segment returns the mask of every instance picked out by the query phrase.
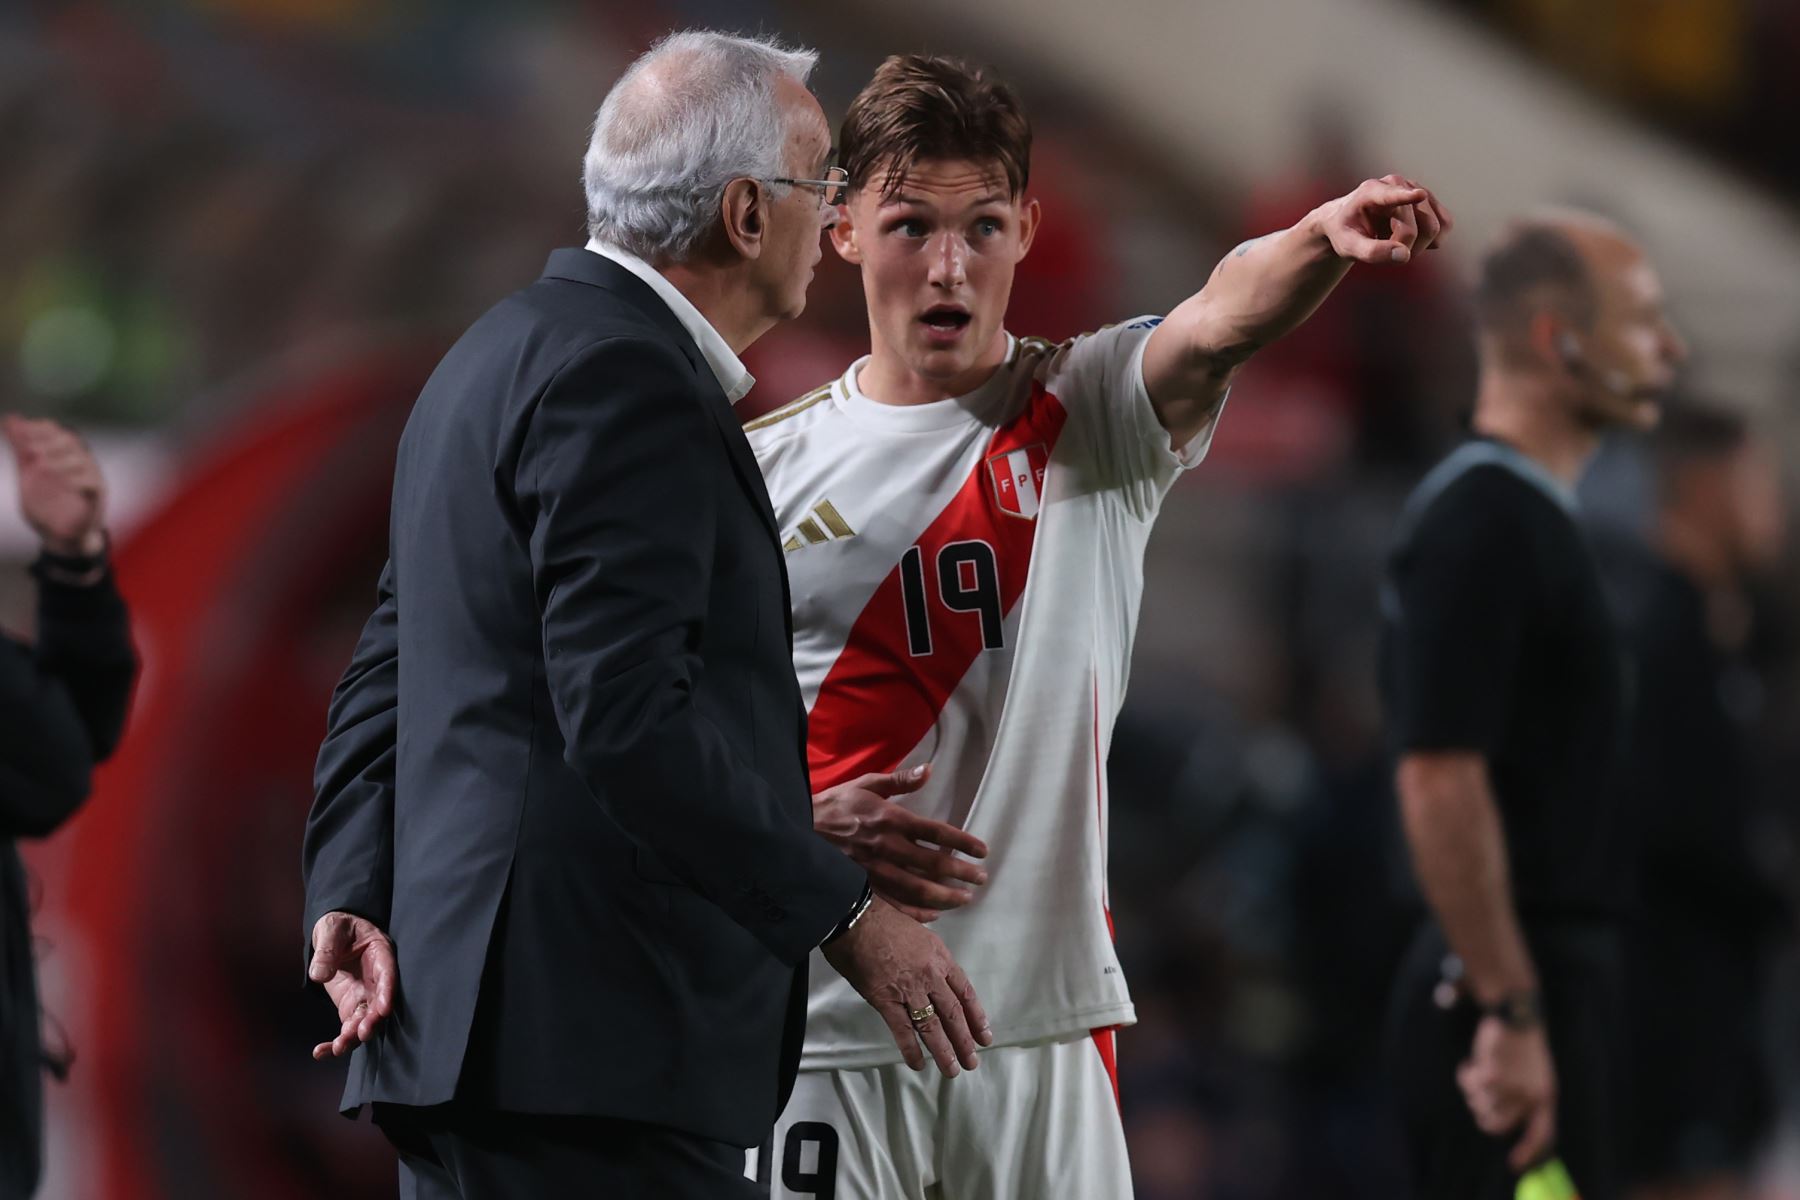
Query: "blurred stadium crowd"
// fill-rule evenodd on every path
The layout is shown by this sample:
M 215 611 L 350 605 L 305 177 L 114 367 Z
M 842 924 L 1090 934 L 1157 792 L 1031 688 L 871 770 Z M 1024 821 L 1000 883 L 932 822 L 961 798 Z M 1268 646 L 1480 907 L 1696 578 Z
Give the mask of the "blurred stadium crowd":
M 1790 67 L 1800 49 L 1800 11 L 1780 0 L 1694 0 L 1678 3 L 1626 0 L 1446 0 L 1476 14 L 1594 89 L 1624 102 L 1645 117 L 1727 157 L 1753 175 L 1790 191 L 1800 180 L 1800 151 L 1790 139 L 1768 136 L 1771 113 L 1792 112 L 1800 101 L 1800 85 Z
M 657 32 L 682 23 L 784 30 L 825 50 L 819 91 L 832 114 L 891 46 L 843 32 L 816 6 L 777 3 L 514 4 L 232 0 L 123 4 L 26 0 L 0 13 L 0 261 L 0 408 L 54 417 L 116 444 L 163 448 L 133 485 L 159 551 L 132 559 L 132 528 L 121 529 L 123 580 L 220 579 L 188 651 L 151 640 L 141 702 L 185 749 L 182 769 L 123 763 L 73 830 L 28 855 L 42 882 L 46 996 L 84 1060 L 52 1101 L 50 1197 L 388 1195 L 392 1168 L 379 1142 L 333 1116 L 338 1075 L 306 1059 L 327 1007 L 299 985 L 292 934 L 300 828 L 326 696 L 366 606 L 383 545 L 387 456 L 424 362 L 490 301 L 534 276 L 549 249 L 581 239 L 576 162 L 593 103 L 621 65 Z M 1474 381 L 1455 256 L 1430 271 L 1356 272 L 1318 317 L 1254 365 L 1234 393 L 1212 460 L 1176 489 L 1154 545 L 1133 685 L 1111 757 L 1113 906 L 1141 1023 L 1119 1041 L 1127 1127 L 1143 1200 L 1393 1196 L 1401 1187 L 1377 1060 L 1385 993 L 1408 921 L 1393 899 L 1393 820 L 1374 685 L 1377 580 L 1392 519 L 1409 485 L 1455 439 Z M 1039 122 L 1035 188 L 1049 219 L 1020 275 L 1010 328 L 1056 338 L 1174 302 L 1238 239 L 1283 225 L 1381 167 L 1395 147 L 1359 144 L 1352 112 L 1322 106 L 1294 135 L 1300 170 L 1239 192 L 1199 190 L 1067 91 L 1008 62 Z M 1443 0 L 1714 151 L 1800 205 L 1800 158 L 1770 114 L 1794 110 L 1800 19 L 1787 4 Z M 1792 891 L 1800 750 L 1800 579 L 1793 554 L 1758 590 L 1743 653 L 1758 699 L 1744 717 L 1759 758 L 1749 816 L 1762 871 Z M 856 276 L 828 255 L 803 320 L 764 339 L 749 357 L 763 411 L 834 375 L 867 344 Z M 287 437 L 366 441 L 359 454 L 307 458 L 320 477 L 273 498 L 267 541 L 342 547 L 284 567 L 269 544 L 233 575 L 210 564 L 228 550 L 217 480 Z M 1764 1042 L 1775 1108 L 1771 1163 L 1800 1108 L 1800 1062 L 1791 1021 L 1800 987 L 1790 923 L 1767 959 L 1776 990 Z M 1599 538 L 1626 547 L 1644 530 L 1650 492 L 1642 453 L 1609 450 L 1585 489 Z M 105 961 L 103 946 L 146 944 L 174 922 L 186 950 Z M 381 416 L 317 429 L 303 418 L 348 398 Z M 255 619 L 279 620 L 280 654 L 244 657 Z M 29 623 L 22 573 L 0 590 L 8 625 Z M 233 709 L 224 675 L 281 693 Z M 1793 409 L 1789 393 L 1718 399 L 1771 414 Z M 1793 1165 L 1770 1173 L 1767 1196 L 1800 1195 Z M 189 536 L 170 528 L 184 495 L 200 497 Z M 125 1052 L 109 1029 L 174 1044 Z M 938 29 L 928 48 L 981 55 Z M 82 848 L 105 846 L 116 874 L 102 873 Z M 206 704 L 175 712 L 184 684 Z

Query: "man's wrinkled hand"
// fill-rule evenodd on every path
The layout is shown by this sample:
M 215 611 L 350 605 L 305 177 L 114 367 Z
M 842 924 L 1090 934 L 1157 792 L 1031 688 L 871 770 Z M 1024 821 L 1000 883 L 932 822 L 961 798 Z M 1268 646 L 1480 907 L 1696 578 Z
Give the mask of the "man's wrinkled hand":
M 974 988 L 940 938 L 878 897 L 852 928 L 823 948 L 824 957 L 876 1010 L 888 1026 L 907 1064 L 915 1070 L 923 1070 L 927 1051 L 947 1078 L 978 1066 L 976 1045 L 992 1045 L 993 1035 Z
M 984 842 L 957 826 L 925 818 L 894 802 L 894 797 L 918 791 L 929 779 L 929 763 L 905 771 L 885 774 L 870 774 L 826 790 L 813 798 L 815 830 L 867 870 L 874 891 L 917 922 L 933 922 L 941 912 L 967 904 L 974 894 L 966 887 L 986 884 L 987 871 L 956 854 L 985 859 L 988 849 Z
M 312 1055 L 315 1060 L 345 1055 L 370 1038 L 393 1009 L 397 969 L 392 943 L 374 923 L 345 912 L 330 912 L 318 919 L 312 934 L 313 955 L 308 978 L 323 985 L 336 1008 L 342 1026 L 335 1039 L 315 1045 Z

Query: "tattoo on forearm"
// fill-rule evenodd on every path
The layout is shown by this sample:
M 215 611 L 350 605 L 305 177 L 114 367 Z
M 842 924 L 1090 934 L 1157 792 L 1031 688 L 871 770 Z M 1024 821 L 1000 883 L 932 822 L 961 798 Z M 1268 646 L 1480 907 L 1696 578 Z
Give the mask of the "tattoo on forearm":
M 1266 234 L 1242 242 L 1235 247 L 1233 251 L 1220 260 L 1215 269 L 1215 274 L 1224 270 L 1234 258 L 1241 258 L 1248 254 L 1251 248 L 1271 235 Z

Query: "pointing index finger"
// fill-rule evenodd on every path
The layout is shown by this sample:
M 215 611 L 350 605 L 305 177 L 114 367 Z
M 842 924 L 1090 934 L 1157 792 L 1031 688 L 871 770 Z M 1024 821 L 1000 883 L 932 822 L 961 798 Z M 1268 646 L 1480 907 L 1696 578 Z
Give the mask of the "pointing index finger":
M 1424 189 L 1381 181 L 1372 181 L 1364 185 L 1364 202 L 1381 206 L 1392 206 L 1416 204 L 1426 199 L 1428 195 Z

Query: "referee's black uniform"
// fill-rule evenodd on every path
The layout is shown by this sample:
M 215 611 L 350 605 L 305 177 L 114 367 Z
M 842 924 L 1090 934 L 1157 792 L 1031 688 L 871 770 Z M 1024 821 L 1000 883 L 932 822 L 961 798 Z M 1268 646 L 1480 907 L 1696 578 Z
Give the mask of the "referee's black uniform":
M 1499 441 L 1477 439 L 1463 445 L 1429 474 L 1405 507 L 1383 591 L 1382 689 L 1394 752 L 1471 750 L 1486 758 L 1505 838 L 1514 902 L 1542 987 L 1548 1037 L 1558 1081 L 1557 1147 L 1585 1200 L 1610 1200 L 1616 1191 L 1607 1105 L 1607 1053 L 1618 995 L 1618 867 L 1610 777 L 1618 754 L 1622 723 L 1622 658 L 1606 598 L 1566 489 L 1535 461 Z M 1446 1011 L 1435 996 L 1449 949 L 1434 920 L 1424 913 L 1398 976 L 1390 1016 L 1390 1055 L 1417 1200 L 1511 1200 L 1515 1183 L 1505 1161 L 1512 1140 L 1479 1132 L 1455 1080 L 1455 1066 L 1469 1056 L 1478 1015 L 1466 1001 Z

